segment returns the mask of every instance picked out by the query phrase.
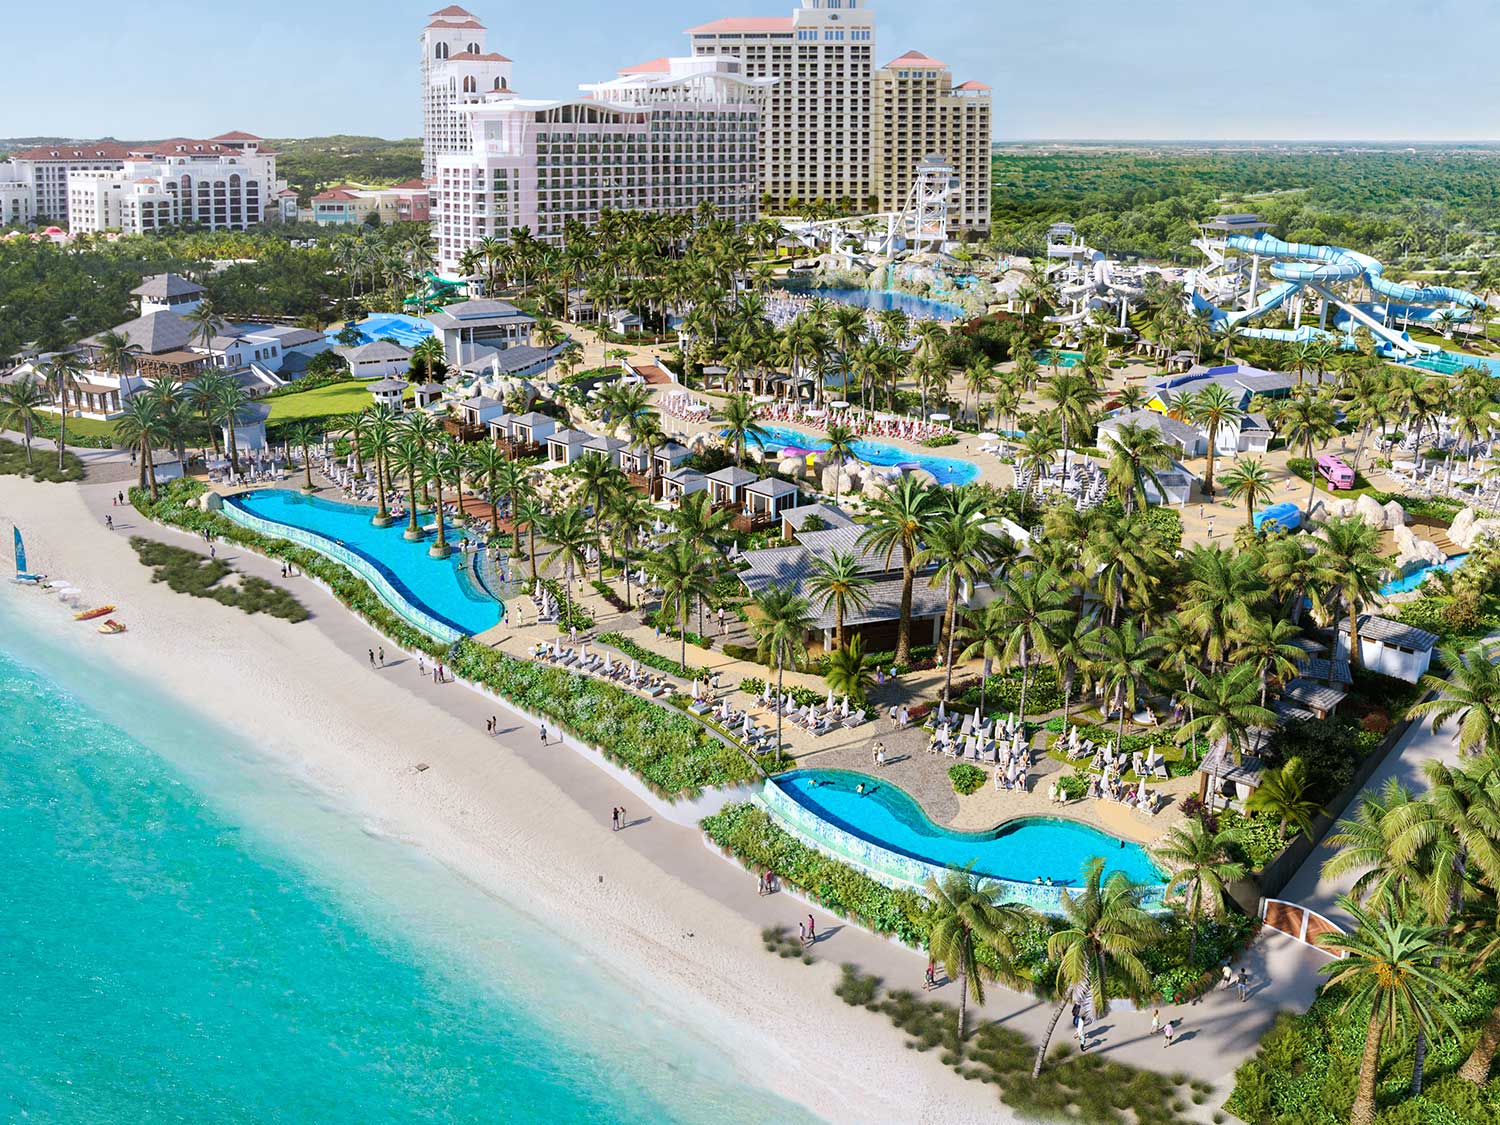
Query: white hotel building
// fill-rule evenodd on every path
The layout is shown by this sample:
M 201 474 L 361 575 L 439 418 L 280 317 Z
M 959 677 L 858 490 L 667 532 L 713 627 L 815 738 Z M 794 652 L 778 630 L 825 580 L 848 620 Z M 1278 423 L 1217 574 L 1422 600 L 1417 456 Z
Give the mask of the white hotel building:
M 424 138 L 422 179 L 432 181 L 439 156 L 468 152 L 471 146 L 468 119 L 460 110 L 464 105 L 476 102 L 486 93 L 510 90 L 512 61 L 501 54 L 486 51 L 487 29 L 472 13 L 455 5 L 434 12 L 420 39 Z
M 714 203 L 721 217 L 743 225 L 758 214 L 760 113 L 764 89 L 774 80 L 746 77 L 738 60 L 715 58 L 660 59 L 623 71 L 612 81 L 582 87 L 582 97 L 564 101 L 522 99 L 511 90 L 493 91 L 461 107 L 472 139 L 468 152 L 437 157 L 432 216 L 441 270 L 452 277 L 465 250 L 487 236 L 506 237 L 512 228 L 526 226 L 540 239 L 557 243 L 568 220 L 593 225 L 603 210 L 691 212 L 704 202 Z

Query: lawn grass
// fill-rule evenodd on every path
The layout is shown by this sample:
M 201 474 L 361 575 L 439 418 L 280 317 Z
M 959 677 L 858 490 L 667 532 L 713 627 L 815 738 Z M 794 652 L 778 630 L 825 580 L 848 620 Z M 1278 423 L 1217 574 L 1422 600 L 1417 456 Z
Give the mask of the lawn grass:
M 373 404 L 368 382 L 346 381 L 300 392 L 276 396 L 267 400 L 272 405 L 268 423 L 272 425 L 300 420 L 330 418 L 356 413 Z
M 0 438 L 0 475 L 19 475 L 46 482 L 75 482 L 84 479 L 84 465 L 78 457 L 70 452 L 65 453 L 63 467 L 59 470 L 56 452 L 38 447 L 34 445 L 32 451 L 32 464 L 28 467 L 25 449 L 22 444 Z

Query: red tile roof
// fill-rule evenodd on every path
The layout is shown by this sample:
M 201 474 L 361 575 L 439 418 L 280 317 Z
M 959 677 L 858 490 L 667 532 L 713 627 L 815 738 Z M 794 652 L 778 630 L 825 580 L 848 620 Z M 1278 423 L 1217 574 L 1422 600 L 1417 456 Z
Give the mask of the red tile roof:
M 440 19 L 443 18 L 474 18 L 473 14 L 465 9 L 457 5 L 451 5 L 430 14 L 430 18 Z
M 484 25 L 474 19 L 470 18 L 462 20 L 435 20 L 427 26 L 431 28 L 458 29 L 473 29 L 484 30 Z
M 969 80 L 960 84 L 955 88 L 966 90 L 980 90 L 987 91 L 992 90 L 992 87 L 982 82 L 975 80 Z
M 688 29 L 687 34 L 694 34 L 789 31 L 794 28 L 793 17 L 729 17 Z
M 212 138 L 210 140 L 219 141 L 258 141 L 264 138 L 241 131 L 231 131 Z
M 123 160 L 128 157 L 132 150 L 126 146 L 117 142 L 84 142 L 86 143 L 49 146 L 42 146 L 14 154 L 15 158 L 34 161 L 57 160 L 113 159 Z
M 669 61 L 665 56 L 619 70 L 618 74 L 623 76 L 636 74 L 659 73 L 665 73 L 669 71 Z
M 341 189 L 328 189 L 313 196 L 313 201 L 350 200 L 359 198 L 349 191 Z
M 419 177 L 394 185 L 395 189 L 402 190 L 422 190 L 428 187 L 428 183 Z
M 945 68 L 946 64 L 917 51 L 909 51 L 886 64 L 885 70 L 896 66 L 913 67 L 926 67 Z
M 451 55 L 448 61 L 480 61 L 513 62 L 510 58 L 497 53 L 477 53 L 465 51 Z

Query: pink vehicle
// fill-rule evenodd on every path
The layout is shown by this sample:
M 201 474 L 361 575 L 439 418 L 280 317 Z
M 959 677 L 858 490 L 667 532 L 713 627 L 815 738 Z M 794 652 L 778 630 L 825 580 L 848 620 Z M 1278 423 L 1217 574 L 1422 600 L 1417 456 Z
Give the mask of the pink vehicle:
M 1338 457 L 1324 454 L 1318 457 L 1315 464 L 1316 472 L 1327 481 L 1331 489 L 1349 489 L 1354 487 L 1355 479 L 1355 471 Z

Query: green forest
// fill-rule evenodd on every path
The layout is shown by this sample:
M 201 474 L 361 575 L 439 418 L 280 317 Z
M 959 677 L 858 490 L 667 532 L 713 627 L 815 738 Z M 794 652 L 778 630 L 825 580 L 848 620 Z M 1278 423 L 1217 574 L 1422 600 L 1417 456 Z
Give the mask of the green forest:
M 325 187 L 342 182 L 352 182 L 372 186 L 392 185 L 420 176 L 422 169 L 420 138 L 393 140 L 365 136 L 333 135 L 320 137 L 266 140 L 266 146 L 277 151 L 277 173 L 299 192 L 299 204 L 307 207 L 313 194 Z
M 1048 224 L 1059 220 L 1072 221 L 1088 242 L 1108 254 L 1192 263 L 1200 257 L 1190 244 L 1197 220 L 1225 211 L 1253 211 L 1274 225 L 1274 233 L 1289 240 L 1350 246 L 1409 270 L 1476 271 L 1500 253 L 1500 151 L 1483 149 L 1336 150 L 1305 149 L 1253 151 L 1047 148 L 1016 146 L 999 150 L 994 159 L 993 201 L 994 243 L 1002 252 L 1034 253 L 1043 248 Z

